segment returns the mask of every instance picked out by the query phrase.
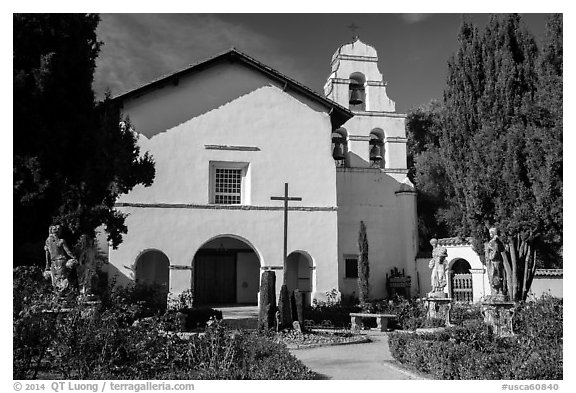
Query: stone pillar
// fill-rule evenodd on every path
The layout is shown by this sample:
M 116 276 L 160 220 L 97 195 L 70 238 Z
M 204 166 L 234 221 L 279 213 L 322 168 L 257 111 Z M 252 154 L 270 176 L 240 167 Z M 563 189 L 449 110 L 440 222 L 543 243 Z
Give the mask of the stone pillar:
M 484 316 L 484 321 L 490 328 L 494 334 L 500 337 L 507 337 L 514 336 L 512 321 L 514 313 L 514 302 L 508 302 L 488 301 L 482 303 L 482 312 Z
M 292 316 L 292 312 L 290 294 L 288 290 L 287 285 L 282 285 L 279 296 L 278 301 L 278 310 L 280 313 L 281 322 L 281 326 L 277 327 L 279 330 L 292 327 L 292 323 L 293 321 Z
M 450 317 L 451 308 L 452 304 L 452 298 L 444 297 L 427 297 L 423 299 L 427 312 L 427 319 L 432 319 L 432 318 L 445 320 L 445 326 L 451 326 Z
M 274 328 L 275 324 L 276 302 L 276 293 L 275 289 L 276 277 L 275 272 L 271 270 L 262 272 L 259 296 L 259 318 L 258 325 L 259 329 L 268 330 Z
M 303 309 L 304 305 L 304 293 L 297 289 L 292 292 L 292 316 L 294 321 L 298 321 L 302 327 L 304 325 Z
M 446 284 L 445 292 L 446 292 L 448 297 L 452 297 L 453 291 L 452 292 L 453 286 L 452 279 L 453 271 L 450 269 L 446 271 L 446 280 L 447 286 Z
M 485 279 L 486 273 L 486 268 L 480 269 L 470 269 L 470 272 L 472 275 L 473 302 L 478 302 L 484 297 L 488 295 L 490 290 L 489 286 L 486 285 Z

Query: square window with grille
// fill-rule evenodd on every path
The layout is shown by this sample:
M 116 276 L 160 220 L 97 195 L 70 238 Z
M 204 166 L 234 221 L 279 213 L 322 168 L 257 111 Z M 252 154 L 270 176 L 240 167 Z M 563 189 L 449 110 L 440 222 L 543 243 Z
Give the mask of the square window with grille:
M 238 168 L 215 168 L 214 199 L 214 204 L 241 204 L 242 176 L 242 169 Z
M 345 261 L 345 278 L 358 278 L 358 262 L 356 258 L 346 258 Z

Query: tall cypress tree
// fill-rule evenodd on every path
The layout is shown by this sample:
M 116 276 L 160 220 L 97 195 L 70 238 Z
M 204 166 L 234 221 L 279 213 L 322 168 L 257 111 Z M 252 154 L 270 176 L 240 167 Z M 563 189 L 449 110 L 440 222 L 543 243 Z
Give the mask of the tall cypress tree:
M 462 25 L 459 36 L 460 48 L 454 57 L 450 59 L 447 85 L 444 96 L 445 115 L 440 141 L 440 150 L 444 167 L 455 191 L 455 201 L 462 211 L 458 233 L 473 236 L 475 249 L 483 257 L 483 243 L 488 240 L 488 228 L 495 225 L 499 228 L 507 244 L 503 257 L 508 279 L 508 291 L 514 301 L 526 298 L 536 264 L 535 250 L 547 248 L 545 243 L 561 239 L 561 229 L 550 224 L 558 221 L 558 194 L 541 192 L 547 182 L 561 184 L 561 158 L 550 163 L 551 170 L 538 170 L 539 164 L 550 161 L 549 152 L 558 150 L 558 141 L 548 139 L 550 150 L 535 148 L 535 141 L 542 138 L 542 118 L 550 120 L 551 116 L 541 114 L 538 90 L 542 88 L 539 78 L 538 54 L 535 40 L 523 26 L 519 15 L 492 15 L 483 33 L 466 21 Z M 561 124 L 556 130 L 561 136 Z
M 359 250 L 358 263 L 358 275 L 359 297 L 360 304 L 362 305 L 367 303 L 369 299 L 369 261 L 368 257 L 369 251 L 368 245 L 367 232 L 365 223 L 361 220 L 360 225 L 358 241 Z

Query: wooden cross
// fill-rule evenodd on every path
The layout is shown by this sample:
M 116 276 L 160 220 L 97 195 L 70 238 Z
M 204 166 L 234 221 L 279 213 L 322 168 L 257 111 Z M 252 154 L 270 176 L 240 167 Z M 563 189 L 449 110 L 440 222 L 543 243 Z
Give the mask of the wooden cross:
M 288 201 L 302 201 L 302 197 L 289 197 L 288 188 L 288 183 L 285 183 L 285 193 L 283 197 L 271 197 L 271 200 L 280 200 L 284 201 L 284 253 L 283 258 L 284 256 L 283 265 L 283 284 L 286 285 L 287 281 L 287 239 L 288 217 Z

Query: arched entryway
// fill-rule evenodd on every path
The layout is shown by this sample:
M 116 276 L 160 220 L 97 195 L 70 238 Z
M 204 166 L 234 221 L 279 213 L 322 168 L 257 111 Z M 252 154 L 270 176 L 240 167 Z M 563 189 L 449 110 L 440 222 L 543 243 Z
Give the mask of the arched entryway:
M 193 263 L 192 289 L 194 296 L 194 306 L 211 305 L 225 305 L 240 304 L 253 305 L 257 304 L 259 287 L 260 271 L 260 261 L 254 249 L 243 239 L 228 235 L 215 238 L 207 242 L 195 253 Z
M 456 301 L 473 302 L 473 292 L 471 266 L 465 259 L 459 258 L 451 262 L 449 271 L 450 279 L 450 289 L 451 297 Z
M 166 302 L 169 290 L 169 269 L 170 263 L 168 257 L 162 252 L 158 250 L 146 250 L 137 257 L 135 265 L 135 281 L 138 286 L 151 286 L 154 291 L 155 296 L 159 297 L 161 302 Z
M 158 250 L 148 250 L 141 253 L 136 260 L 135 267 L 135 279 L 137 284 L 159 285 L 168 289 L 169 281 L 169 269 L 170 263 L 168 257 L 162 252 Z
M 312 292 L 312 262 L 311 258 L 308 254 L 301 251 L 295 251 L 288 255 L 287 262 L 286 283 L 289 291 L 291 292 L 297 289 L 304 294 L 304 298 L 306 302 L 309 302 L 310 293 Z

